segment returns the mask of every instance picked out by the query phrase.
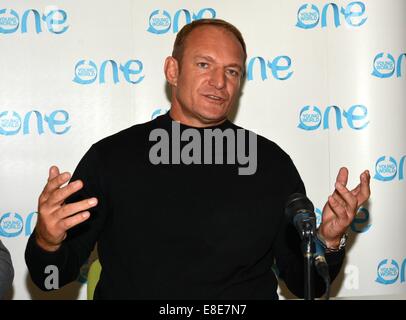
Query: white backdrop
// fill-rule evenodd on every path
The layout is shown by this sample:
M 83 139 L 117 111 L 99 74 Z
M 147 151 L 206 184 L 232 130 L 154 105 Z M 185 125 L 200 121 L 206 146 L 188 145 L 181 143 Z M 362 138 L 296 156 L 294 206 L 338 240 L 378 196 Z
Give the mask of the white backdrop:
M 124 0 L 116 1 L 45 1 L 39 0 L 19 1 L 1 0 L 0 8 L 0 237 L 12 254 L 15 271 L 14 285 L 9 299 L 85 299 L 85 269 L 79 281 L 53 293 L 43 293 L 34 287 L 28 275 L 24 260 L 25 244 L 36 220 L 37 199 L 47 179 L 48 168 L 54 163 L 63 170 L 72 172 L 87 149 L 99 139 L 135 124 L 147 121 L 169 108 L 163 72 L 164 58 L 170 54 L 177 31 L 187 22 L 204 17 L 222 18 L 236 25 L 245 37 L 248 53 L 248 78 L 243 87 L 243 93 L 233 119 L 237 124 L 254 131 L 276 142 L 291 155 L 306 185 L 307 191 L 319 213 L 333 188 L 336 174 L 341 166 L 349 167 L 350 174 L 349 185 L 354 188 L 363 169 L 369 169 L 373 178 L 371 182 L 372 196 L 367 205 L 360 210 L 350 230 L 350 242 L 345 266 L 335 283 L 333 293 L 340 297 L 399 294 L 406 293 L 405 274 L 406 270 L 405 237 L 403 229 L 406 224 L 405 170 L 406 68 L 406 0 L 324 1 L 303 2 L 295 0 L 147 1 Z M 281 297 L 291 297 L 282 286 Z

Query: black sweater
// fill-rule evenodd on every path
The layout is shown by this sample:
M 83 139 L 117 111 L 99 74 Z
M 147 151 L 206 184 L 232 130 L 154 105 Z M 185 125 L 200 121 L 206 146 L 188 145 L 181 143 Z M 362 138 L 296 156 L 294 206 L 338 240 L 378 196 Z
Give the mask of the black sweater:
M 99 200 L 98 206 L 90 210 L 91 216 L 87 221 L 69 230 L 67 237 L 58 251 L 52 253 L 44 251 L 35 243 L 35 231 L 28 240 L 25 256 L 27 265 L 34 283 L 44 290 L 45 271 L 46 265 L 56 265 L 59 269 L 59 285 L 62 286 L 76 279 L 80 268 L 89 256 L 96 243 L 102 271 L 95 293 L 95 299 L 277 299 L 277 280 L 271 267 L 275 261 L 280 274 L 290 290 L 298 296 L 303 296 L 303 257 L 300 251 L 300 240 L 297 232 L 284 220 L 284 208 L 287 197 L 294 192 L 305 193 L 304 185 L 290 157 L 274 143 L 258 135 L 258 161 L 256 173 L 252 175 L 238 175 L 239 164 L 151 164 L 148 153 L 155 141 L 149 141 L 149 135 L 152 129 L 163 128 L 170 133 L 172 121 L 168 113 L 147 123 L 136 125 L 104 139 L 93 145 L 79 163 L 71 180 L 81 179 L 84 183 L 83 189 L 68 199 L 67 203 L 94 196 Z M 328 255 L 331 278 L 335 278 L 340 269 L 344 256 L 342 252 Z M 236 130 L 241 128 L 227 121 L 215 128 Z M 323 281 L 316 275 L 317 288 L 316 294 L 320 296 L 324 291 Z M 181 131 L 191 127 L 181 125 Z

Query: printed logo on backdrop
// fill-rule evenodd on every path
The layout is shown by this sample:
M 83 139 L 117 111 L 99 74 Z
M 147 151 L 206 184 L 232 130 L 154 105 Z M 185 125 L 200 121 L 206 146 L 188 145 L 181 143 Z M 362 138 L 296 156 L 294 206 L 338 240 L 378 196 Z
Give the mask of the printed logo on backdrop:
M 104 84 L 107 82 L 112 82 L 116 84 L 124 80 L 131 84 L 138 84 L 143 80 L 145 76 L 140 74 L 143 72 L 143 65 L 142 61 L 130 59 L 123 64 L 118 63 L 113 60 L 106 60 L 101 63 L 100 68 L 98 66 L 93 60 L 80 60 L 75 66 L 75 74 L 73 82 L 83 85 L 93 84 L 98 79 L 99 84 Z
M 11 136 L 20 134 L 25 135 L 37 133 L 37 134 L 41 135 L 47 132 L 52 134 L 61 135 L 65 134 L 70 130 L 71 126 L 68 126 L 69 118 L 68 112 L 64 110 L 57 110 L 53 111 L 48 114 L 43 114 L 40 112 L 35 110 L 24 113 L 13 111 L 0 111 L 0 135 Z
M 385 285 L 389 285 L 397 283 L 397 282 L 400 277 L 400 283 L 404 283 L 405 279 L 406 259 L 404 259 L 401 266 L 395 259 L 384 259 L 378 264 L 377 271 L 377 277 L 375 281 L 381 284 Z
M 360 207 L 357 212 L 355 217 L 352 222 L 350 226 L 352 231 L 358 233 L 363 233 L 367 232 L 370 228 L 371 226 L 369 217 L 370 217 L 369 211 L 365 208 L 364 207 Z M 322 210 L 318 208 L 315 208 L 316 224 L 317 229 L 320 225 L 322 221 Z
M 365 207 L 360 207 L 357 212 L 350 226 L 352 231 L 356 233 L 364 233 L 368 231 L 369 230 L 371 226 L 370 219 L 370 214 L 368 210 L 369 209 L 363 208 Z
M 151 119 L 152 120 L 158 117 L 159 116 L 166 114 L 169 110 L 170 109 L 161 108 L 159 108 L 157 109 L 152 112 Z
M 26 237 L 30 236 L 36 223 L 37 212 L 35 211 L 28 214 L 24 219 L 22 215 L 14 212 L 8 212 L 0 215 L 0 236 L 9 238 L 21 236 L 26 236 Z
M 42 13 L 35 9 L 28 9 L 19 13 L 16 10 L 8 8 L 0 8 L 0 34 L 12 34 L 18 32 L 20 28 L 20 33 L 33 33 L 34 31 L 38 34 L 47 30 L 50 33 L 59 35 L 64 33 L 68 30 L 69 26 L 67 23 L 67 15 L 66 11 L 54 6 L 48 6 Z
M 366 8 L 364 3 L 359 1 L 355 1 L 340 9 L 338 5 L 334 3 L 329 3 L 323 6 L 320 13 L 319 7 L 314 4 L 306 3 L 299 7 L 297 14 L 297 20 L 296 27 L 304 29 L 313 29 L 321 24 L 321 28 L 324 28 L 330 25 L 334 22 L 336 28 L 342 24 L 354 27 L 360 27 L 366 22 L 367 18 L 365 15 Z
M 375 166 L 375 172 L 374 179 L 385 182 L 395 180 L 398 175 L 398 180 L 404 180 L 404 170 L 406 154 L 399 159 L 399 163 L 394 157 L 390 156 L 382 156 L 377 159 Z
M 389 53 L 385 53 L 381 52 L 376 55 L 373 61 L 373 70 L 371 74 L 376 77 L 381 78 L 389 78 L 393 76 L 396 70 L 396 77 L 398 78 L 402 76 L 401 72 L 402 66 L 402 61 L 404 66 L 405 65 L 404 61 L 406 60 L 406 53 L 400 54 L 396 62 L 393 55 Z
M 175 12 L 173 16 L 166 10 L 155 10 L 150 14 L 149 19 L 149 26 L 147 30 L 148 32 L 159 35 L 168 33 L 169 32 L 177 33 L 183 26 L 192 22 L 192 21 L 199 20 L 205 18 L 216 18 L 216 11 L 212 8 L 203 8 L 195 13 L 186 9 L 181 9 Z M 184 23 L 181 26 L 180 23 Z
M 317 106 L 311 106 L 307 105 L 302 108 L 299 113 L 299 123 L 297 127 L 306 131 L 312 131 L 317 130 L 321 127 L 325 130 L 330 128 L 331 122 L 333 122 L 333 126 L 338 130 L 344 129 L 343 122 L 351 129 L 358 130 L 363 130 L 368 126 L 369 122 L 367 118 L 368 114 L 368 109 L 363 105 L 353 105 L 346 111 L 337 106 L 329 106 L 323 111 Z M 335 124 L 334 120 L 330 120 L 330 118 L 335 119 Z M 333 116 L 329 115 L 333 114 Z
M 282 56 L 278 56 L 271 60 L 267 60 L 261 56 L 257 56 L 249 59 L 247 71 L 247 80 L 251 81 L 258 78 L 258 71 L 262 80 L 262 81 L 267 80 L 270 73 L 274 79 L 281 80 L 285 80 L 289 79 L 294 72 L 290 70 L 292 61 L 289 56 L 284 55 Z M 259 67 L 256 68 L 254 67 L 259 64 Z M 255 74 L 255 70 L 257 70 Z

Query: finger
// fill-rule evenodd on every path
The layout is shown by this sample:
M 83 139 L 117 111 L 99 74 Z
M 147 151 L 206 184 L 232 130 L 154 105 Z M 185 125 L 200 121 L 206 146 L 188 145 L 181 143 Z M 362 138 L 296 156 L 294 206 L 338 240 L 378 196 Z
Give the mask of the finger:
M 335 191 L 332 195 L 332 196 L 334 199 L 335 200 L 342 206 L 345 207 L 346 205 L 345 201 L 340 195 L 338 192 L 339 191 Z
M 62 227 L 65 231 L 83 222 L 89 218 L 90 216 L 90 212 L 88 211 L 84 211 L 62 220 L 60 222 L 62 225 Z
M 369 199 L 371 191 L 370 190 L 370 175 L 368 170 L 365 170 L 360 176 L 361 183 L 360 184 L 360 190 L 358 195 L 357 196 L 357 205 L 359 206 Z
M 52 179 L 56 177 L 56 176 L 60 174 L 59 169 L 57 166 L 51 166 L 49 170 L 48 182 Z
M 70 173 L 66 172 L 62 174 L 59 174 L 59 170 L 56 166 L 56 171 L 55 169 L 51 167 L 49 171 L 49 174 L 48 181 L 40 195 L 39 200 L 39 205 L 41 205 L 45 203 L 48 199 L 53 191 L 57 189 L 62 185 L 68 181 L 70 177 Z M 58 175 L 57 175 L 52 178 L 51 179 L 51 175 L 53 175 L 57 173 L 58 171 Z
M 329 204 L 334 214 L 341 220 L 347 221 L 348 217 L 348 215 L 346 211 L 346 208 L 343 206 L 331 196 L 329 196 L 328 201 Z
M 49 206 L 52 207 L 58 205 L 58 206 L 62 204 L 67 198 L 76 192 L 83 188 L 83 182 L 80 180 L 76 180 L 61 188 L 57 189 L 52 193 L 47 201 Z
M 337 176 L 336 181 L 337 182 L 341 183 L 344 186 L 346 186 L 348 181 L 348 169 L 345 167 L 341 167 L 339 171 Z
M 98 201 L 96 200 L 98 199 L 93 197 L 88 199 L 65 205 L 57 211 L 57 217 L 62 220 L 80 212 L 87 210 L 97 205 Z
M 356 212 L 355 211 L 357 206 L 357 200 L 346 187 L 341 184 L 337 182 L 336 185 L 336 189 L 345 202 L 345 207 L 347 208 L 347 212 L 352 214 Z
M 59 188 L 71 178 L 71 176 L 69 172 L 65 172 L 63 173 L 58 175 L 53 178 L 48 182 L 44 188 L 43 193 L 44 195 L 48 196 L 54 191 Z

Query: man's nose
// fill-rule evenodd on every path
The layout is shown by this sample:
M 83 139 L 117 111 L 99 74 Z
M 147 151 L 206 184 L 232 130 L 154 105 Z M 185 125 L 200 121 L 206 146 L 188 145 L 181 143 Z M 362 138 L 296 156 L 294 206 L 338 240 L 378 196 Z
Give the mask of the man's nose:
M 213 69 L 210 75 L 209 84 L 217 89 L 221 89 L 225 87 L 226 80 L 224 70 L 221 68 L 217 68 Z

